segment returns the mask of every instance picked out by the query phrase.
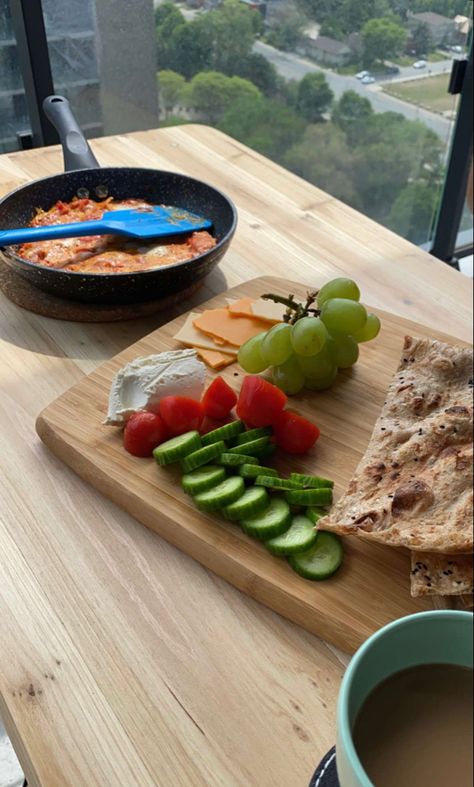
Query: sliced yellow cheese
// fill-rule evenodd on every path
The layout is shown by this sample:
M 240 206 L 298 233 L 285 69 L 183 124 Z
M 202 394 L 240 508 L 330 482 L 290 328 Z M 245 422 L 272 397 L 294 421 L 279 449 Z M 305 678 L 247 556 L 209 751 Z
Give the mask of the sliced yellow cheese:
M 252 317 L 232 317 L 229 312 L 228 308 L 207 309 L 193 319 L 193 326 L 202 332 L 212 336 L 216 343 L 223 342 L 239 347 L 248 340 L 259 333 L 268 329 L 268 324 Z M 223 350 L 222 344 L 218 349 Z
M 236 361 L 237 356 L 219 352 L 220 351 L 209 350 L 201 348 L 195 348 L 198 355 L 205 363 L 213 369 L 218 370 L 223 368 L 231 364 Z
M 284 305 L 261 299 L 254 299 L 245 297 L 238 300 L 227 299 L 229 313 L 234 316 L 248 317 L 272 324 L 275 324 L 282 321 L 285 310 Z
M 176 340 L 189 347 L 199 348 L 211 350 L 219 352 L 224 352 L 232 354 L 236 354 L 236 347 L 229 344 L 223 344 L 217 345 L 211 336 L 204 334 L 193 325 L 193 321 L 201 315 L 191 312 L 188 315 L 184 324 L 174 336 Z

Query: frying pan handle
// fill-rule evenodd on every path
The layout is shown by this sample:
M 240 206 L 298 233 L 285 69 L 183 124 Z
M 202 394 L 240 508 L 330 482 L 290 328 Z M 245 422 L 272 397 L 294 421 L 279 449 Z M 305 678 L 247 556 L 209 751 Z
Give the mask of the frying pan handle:
M 84 136 L 73 114 L 68 100 L 61 96 L 53 95 L 45 98 L 43 102 L 43 110 L 57 131 L 59 135 L 63 151 L 65 171 L 94 168 L 99 168 L 99 164 Z

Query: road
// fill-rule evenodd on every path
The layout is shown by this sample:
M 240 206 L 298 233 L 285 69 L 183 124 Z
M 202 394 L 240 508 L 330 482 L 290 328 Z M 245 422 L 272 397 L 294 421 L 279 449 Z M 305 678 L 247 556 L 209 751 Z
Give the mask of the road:
M 305 74 L 315 72 L 323 72 L 336 98 L 340 97 L 344 91 L 352 90 L 369 99 L 375 111 L 380 112 L 394 111 L 402 114 L 408 119 L 421 121 L 435 132 L 447 145 L 453 122 L 441 116 L 395 98 L 382 91 L 381 82 L 368 86 L 363 85 L 353 76 L 343 76 L 318 66 L 310 60 L 293 53 L 283 52 L 259 41 L 254 44 L 254 51 L 262 55 L 274 65 L 280 75 L 287 79 L 300 80 Z M 442 61 L 429 64 L 430 74 L 439 73 L 450 69 L 450 61 Z M 401 68 L 397 80 L 414 76 L 413 67 Z

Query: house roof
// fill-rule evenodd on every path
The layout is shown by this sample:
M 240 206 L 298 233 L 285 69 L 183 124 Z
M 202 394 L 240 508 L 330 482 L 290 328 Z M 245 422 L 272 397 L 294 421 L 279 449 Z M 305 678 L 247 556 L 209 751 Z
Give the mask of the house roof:
M 434 12 L 420 12 L 422 13 L 413 14 L 411 18 L 414 18 L 429 25 L 436 26 L 444 26 L 448 23 L 452 23 L 454 21 L 448 17 L 439 14 Z
M 323 36 L 319 36 L 314 43 L 314 47 L 328 53 L 337 55 L 338 54 L 346 54 L 350 52 L 349 47 L 345 44 L 335 39 L 328 37 Z

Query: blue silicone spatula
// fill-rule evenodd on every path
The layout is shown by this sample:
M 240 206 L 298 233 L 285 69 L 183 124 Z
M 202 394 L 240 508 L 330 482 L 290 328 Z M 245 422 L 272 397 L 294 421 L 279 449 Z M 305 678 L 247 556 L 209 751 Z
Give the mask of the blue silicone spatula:
M 211 228 L 212 222 L 202 217 L 183 209 L 172 207 L 153 206 L 149 209 L 130 209 L 110 211 L 104 213 L 101 219 L 72 223 L 49 225 L 38 227 L 29 227 L 0 231 L 0 247 L 37 241 L 97 235 L 120 235 L 145 240 L 185 234 L 195 231 Z

